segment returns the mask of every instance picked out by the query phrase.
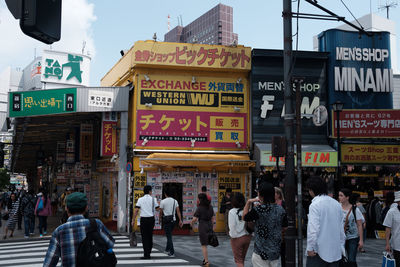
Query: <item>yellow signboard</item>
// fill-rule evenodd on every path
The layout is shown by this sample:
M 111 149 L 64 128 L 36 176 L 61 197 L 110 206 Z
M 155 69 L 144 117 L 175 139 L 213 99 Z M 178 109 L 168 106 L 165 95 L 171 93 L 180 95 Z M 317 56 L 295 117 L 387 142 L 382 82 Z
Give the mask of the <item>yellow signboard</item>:
M 391 164 L 400 164 L 400 145 L 380 145 L 358 144 L 342 144 L 341 149 L 342 155 L 341 153 L 343 163 L 353 163 L 370 164 L 374 163 Z
M 214 68 L 223 69 L 232 69 L 251 70 L 251 48 L 242 46 L 232 47 L 217 45 L 194 44 L 180 43 L 174 43 L 147 41 L 139 41 L 134 43 L 132 64 L 149 64 L 173 66 L 192 67 Z

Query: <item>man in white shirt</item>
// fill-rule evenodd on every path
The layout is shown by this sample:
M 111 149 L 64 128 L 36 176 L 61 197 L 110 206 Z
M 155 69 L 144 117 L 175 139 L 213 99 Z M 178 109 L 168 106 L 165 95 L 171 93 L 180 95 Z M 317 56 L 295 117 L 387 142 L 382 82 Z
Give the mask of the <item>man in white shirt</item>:
M 400 220 L 400 191 L 395 192 L 395 197 L 394 201 L 396 204 L 396 206 L 389 209 L 385 218 L 383 224 L 386 228 L 385 234 L 386 236 L 386 251 L 391 252 L 389 251 L 393 250 L 393 255 L 396 262 L 396 266 L 400 266 L 400 223 L 398 223 Z
M 340 204 L 334 199 L 327 195 L 327 187 L 325 182 L 319 177 L 312 177 L 307 180 L 307 185 L 310 195 L 313 199 L 309 209 L 307 232 L 307 262 L 306 267 L 339 267 L 339 260 L 341 259 L 345 241 L 345 237 L 343 221 L 343 214 Z
M 172 232 L 175 225 L 176 218 L 175 214 L 177 214 L 179 219 L 179 226 L 182 227 L 183 225 L 180 211 L 178 202 L 174 198 L 170 197 L 171 193 L 169 189 L 167 188 L 164 193 L 165 197 L 160 204 L 160 211 L 161 209 L 160 215 L 163 219 L 163 226 L 167 239 L 167 243 L 166 247 L 165 252 L 167 252 L 169 257 L 174 257 L 174 250 L 172 238 Z M 170 219 L 172 215 L 172 222 Z
M 144 255 L 141 259 L 150 259 L 150 256 L 153 245 L 153 229 L 155 224 L 155 220 L 154 215 L 155 215 L 155 211 L 159 209 L 159 206 L 156 199 L 152 195 L 152 188 L 150 185 L 146 185 L 143 190 L 144 192 L 144 196 L 138 199 L 137 204 L 136 202 L 132 223 L 132 227 L 134 227 L 137 215 L 140 209 L 140 229 L 142 240 L 143 245 Z

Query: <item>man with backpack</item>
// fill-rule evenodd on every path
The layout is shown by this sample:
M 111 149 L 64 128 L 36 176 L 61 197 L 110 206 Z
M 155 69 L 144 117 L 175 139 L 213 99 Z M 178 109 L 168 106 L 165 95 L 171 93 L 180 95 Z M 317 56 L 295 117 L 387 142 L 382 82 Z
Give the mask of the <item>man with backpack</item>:
M 101 221 L 96 219 L 85 219 L 84 215 L 87 210 L 87 199 L 85 194 L 79 192 L 75 192 L 67 196 L 66 201 L 66 207 L 69 217 L 67 222 L 56 228 L 52 235 L 43 266 L 56 266 L 60 257 L 64 267 L 69 266 L 115 266 L 117 261 L 112 250 L 115 240 Z

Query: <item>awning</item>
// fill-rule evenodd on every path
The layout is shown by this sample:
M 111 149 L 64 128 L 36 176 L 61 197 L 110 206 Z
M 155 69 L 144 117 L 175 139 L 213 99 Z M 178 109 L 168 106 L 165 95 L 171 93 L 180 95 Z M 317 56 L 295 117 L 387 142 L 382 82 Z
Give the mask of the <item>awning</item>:
M 250 160 L 249 155 L 223 154 L 202 154 L 180 153 L 153 153 L 148 156 L 144 159 L 140 159 L 140 163 L 143 167 L 143 165 L 164 167 L 206 167 L 213 168 L 217 167 L 238 168 L 247 168 L 255 166 L 255 161 Z

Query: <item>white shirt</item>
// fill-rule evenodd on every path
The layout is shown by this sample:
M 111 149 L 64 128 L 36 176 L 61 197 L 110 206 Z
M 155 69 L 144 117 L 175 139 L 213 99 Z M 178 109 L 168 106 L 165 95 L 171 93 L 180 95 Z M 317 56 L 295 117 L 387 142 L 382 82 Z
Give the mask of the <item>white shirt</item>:
M 342 248 L 344 247 L 345 239 L 343 220 L 343 215 L 341 205 L 334 199 L 326 195 L 321 195 L 313 198 L 312 202 L 309 209 L 307 232 L 307 251 L 314 251 L 326 262 L 331 263 L 340 260 L 342 256 Z
M 176 221 L 176 217 L 175 213 L 176 208 L 179 207 L 178 201 L 170 197 L 167 198 L 163 199 L 160 203 L 160 207 L 163 211 L 163 214 L 164 216 L 173 215 L 173 220 Z
M 238 208 L 233 208 L 229 210 L 228 218 L 229 230 L 229 234 L 231 238 L 238 238 L 242 236 L 250 234 L 245 230 L 245 222 L 243 219 L 243 210 L 241 210 L 238 215 L 237 212 Z M 240 215 L 241 221 L 239 218 Z
M 155 209 L 159 206 L 157 202 L 156 198 L 155 198 L 148 194 L 147 194 L 140 198 L 139 198 L 135 206 L 140 208 L 140 217 L 153 217 L 155 212 Z M 154 202 L 154 207 L 152 203 L 152 202 L 152 198 Z
M 400 251 L 400 212 L 398 208 L 396 207 L 392 207 L 387 213 L 387 214 L 383 223 L 384 226 L 387 227 L 391 228 L 391 245 L 392 249 L 399 251 Z

